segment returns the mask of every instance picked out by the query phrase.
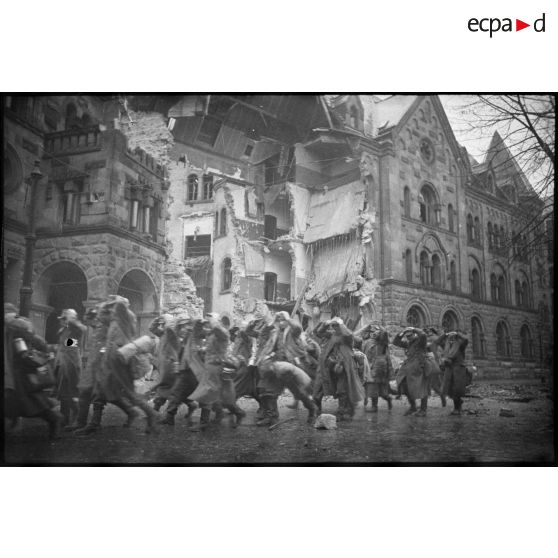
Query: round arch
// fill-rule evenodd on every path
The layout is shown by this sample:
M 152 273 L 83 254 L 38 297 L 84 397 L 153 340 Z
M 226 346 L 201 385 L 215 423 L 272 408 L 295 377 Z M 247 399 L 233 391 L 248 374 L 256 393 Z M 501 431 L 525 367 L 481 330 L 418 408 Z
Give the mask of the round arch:
M 23 166 L 20 158 L 15 149 L 8 143 L 7 143 L 4 150 L 3 160 L 4 170 L 4 194 L 10 194 L 18 190 L 23 183 Z
M 151 320 L 158 315 L 159 309 L 159 302 L 157 292 L 154 283 L 148 274 L 144 271 L 140 269 L 132 269 L 125 273 L 118 283 L 117 294 L 128 299 L 130 303 L 130 309 L 135 313 L 138 320 L 138 331 L 144 333 L 147 329 Z
M 463 331 L 467 330 L 465 323 L 465 318 L 463 314 L 459 308 L 452 304 L 447 304 L 440 310 L 438 325 L 443 326 L 444 317 L 447 313 L 451 313 L 454 317 L 455 321 L 455 329 L 459 329 Z
M 88 288 L 86 275 L 80 266 L 70 261 L 59 261 L 46 268 L 40 276 L 36 285 L 33 301 L 41 306 L 52 308 L 46 317 L 45 326 L 45 338 L 48 343 L 57 343 L 56 334 L 59 328 L 58 317 L 64 308 L 73 308 L 81 319 L 85 311 L 84 303 L 88 296 Z
M 430 311 L 428 307 L 421 299 L 417 298 L 413 298 L 407 302 L 402 311 L 400 317 L 400 324 L 404 326 L 407 325 L 407 318 L 410 310 L 415 309 L 419 311 L 419 317 L 421 312 L 423 317 L 425 322 L 422 326 L 426 326 L 432 323 L 432 319 Z

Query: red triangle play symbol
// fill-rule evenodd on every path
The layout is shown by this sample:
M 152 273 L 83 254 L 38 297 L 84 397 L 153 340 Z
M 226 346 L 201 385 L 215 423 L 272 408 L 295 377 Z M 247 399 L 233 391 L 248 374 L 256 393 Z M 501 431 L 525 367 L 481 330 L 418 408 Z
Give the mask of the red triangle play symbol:
M 526 28 L 530 26 L 530 24 L 524 22 L 518 19 L 516 19 L 516 31 L 519 31 Z

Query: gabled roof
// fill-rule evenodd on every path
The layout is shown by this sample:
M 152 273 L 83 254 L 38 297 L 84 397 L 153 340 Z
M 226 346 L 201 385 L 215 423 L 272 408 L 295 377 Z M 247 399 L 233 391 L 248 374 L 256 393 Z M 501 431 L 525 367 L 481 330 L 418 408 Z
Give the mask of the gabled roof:
M 398 125 L 417 98 L 417 95 L 394 95 L 386 99 L 377 101 L 375 106 L 378 129 L 387 128 Z
M 484 163 L 490 163 L 494 158 L 500 154 L 504 154 L 508 162 L 513 168 L 519 180 L 519 184 L 522 190 L 519 194 L 527 193 L 532 195 L 533 189 L 517 162 L 515 158 L 498 132 L 499 131 L 495 131 L 486 154 Z

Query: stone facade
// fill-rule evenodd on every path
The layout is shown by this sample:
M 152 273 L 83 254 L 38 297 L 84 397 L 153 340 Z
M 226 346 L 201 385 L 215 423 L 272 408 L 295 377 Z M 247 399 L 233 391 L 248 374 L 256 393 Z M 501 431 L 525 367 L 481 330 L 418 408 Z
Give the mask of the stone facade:
M 169 231 L 177 259 L 184 253 L 184 238 L 197 230 L 211 236 L 210 257 L 213 265 L 211 308 L 241 322 L 261 312 L 262 300 L 272 309 L 299 307 L 312 320 L 339 314 L 353 326 L 370 320 L 381 322 L 394 333 L 409 323 L 464 329 L 471 339 L 467 355 L 486 373 L 514 374 L 544 368 L 551 349 L 552 333 L 550 308 L 553 298 L 548 278 L 552 258 L 544 252 L 527 260 L 506 258 L 503 243 L 496 246 L 488 238 L 488 222 L 504 229 L 508 238 L 521 227 L 520 194 L 529 192 L 528 180 L 503 159 L 512 157 L 495 136 L 484 164 L 472 160 L 456 140 L 438 97 L 395 96 L 385 101 L 372 96 L 343 96 L 314 101 L 324 110 L 316 110 L 303 132 L 293 124 L 293 114 L 308 100 L 294 96 L 250 99 L 200 96 L 181 105 L 203 107 L 202 112 L 173 113 L 174 145 L 170 163 L 179 169 L 169 188 L 173 198 Z M 188 199 L 188 176 L 212 174 L 215 186 L 212 199 Z M 267 127 L 262 132 L 252 113 L 241 108 L 250 102 L 255 112 L 261 111 Z M 502 298 L 490 282 L 501 275 Z M 509 184 L 519 189 L 515 198 Z M 517 283 L 526 290 L 516 294 Z
M 162 310 L 163 274 L 166 251 L 167 183 L 163 161 L 156 159 L 140 147 L 141 140 L 131 145 L 122 130 L 122 103 L 113 97 L 69 96 L 65 97 L 8 97 L 4 99 L 5 158 L 7 162 L 9 187 L 4 196 L 5 299 L 18 304 L 22 273 L 22 264 L 31 190 L 25 179 L 30 174 L 34 161 L 39 160 L 43 177 L 37 185 L 35 214 L 36 236 L 33 263 L 33 292 L 31 317 L 40 333 L 53 342 L 57 325 L 56 317 L 63 307 L 74 307 L 79 312 L 115 293 L 128 297 L 139 319 L 140 331 L 145 332 L 149 321 Z M 196 297 L 191 281 L 185 278 L 186 290 Z

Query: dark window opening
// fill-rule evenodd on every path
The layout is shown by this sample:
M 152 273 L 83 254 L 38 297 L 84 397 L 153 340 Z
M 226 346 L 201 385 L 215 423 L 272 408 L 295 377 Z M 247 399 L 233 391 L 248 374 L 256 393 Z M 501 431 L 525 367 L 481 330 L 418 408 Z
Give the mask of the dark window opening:
M 421 308 L 417 306 L 412 306 L 407 313 L 406 320 L 408 326 L 417 327 L 424 327 L 426 324 L 426 320 L 423 312 Z
M 254 146 L 251 144 L 247 144 L 245 148 L 244 155 L 245 156 L 250 157 L 253 151 Z
M 265 300 L 270 301 L 275 301 L 277 293 L 277 274 L 270 272 L 266 272 L 264 275 L 264 296 Z
M 222 290 L 227 291 L 231 289 L 232 283 L 232 263 L 230 258 L 226 258 L 223 260 L 222 271 Z
M 211 200 L 213 197 L 213 176 L 204 174 L 202 179 L 203 183 L 203 200 Z
M 211 252 L 211 235 L 200 235 L 186 236 L 185 241 L 184 258 L 190 258 L 204 256 L 209 256 Z
M 481 324 L 478 318 L 474 317 L 471 320 L 471 326 L 472 348 L 474 356 L 480 357 L 484 356 L 485 352 L 485 342 L 484 335 Z
M 480 274 L 477 269 L 473 269 L 471 273 L 471 293 L 473 298 L 477 300 L 481 300 L 481 287 Z
M 196 201 L 198 198 L 198 176 L 194 174 L 190 174 L 188 178 L 187 193 L 187 201 Z
M 532 340 L 531 335 L 529 329 L 526 325 L 522 325 L 520 332 L 520 339 L 521 355 L 525 358 L 531 358 L 533 355 Z
M 459 324 L 458 319 L 456 315 L 453 311 L 447 311 L 444 315 L 442 319 L 442 328 L 445 333 L 458 330 Z
M 442 283 L 441 262 L 439 256 L 435 253 L 432 258 L 431 277 L 431 281 L 432 285 L 439 288 L 442 287 Z
M 503 322 L 499 322 L 496 327 L 496 352 L 498 356 L 510 356 L 510 342 L 507 327 Z
M 277 239 L 277 220 L 275 216 L 269 215 L 264 215 L 264 237 L 273 240 Z

